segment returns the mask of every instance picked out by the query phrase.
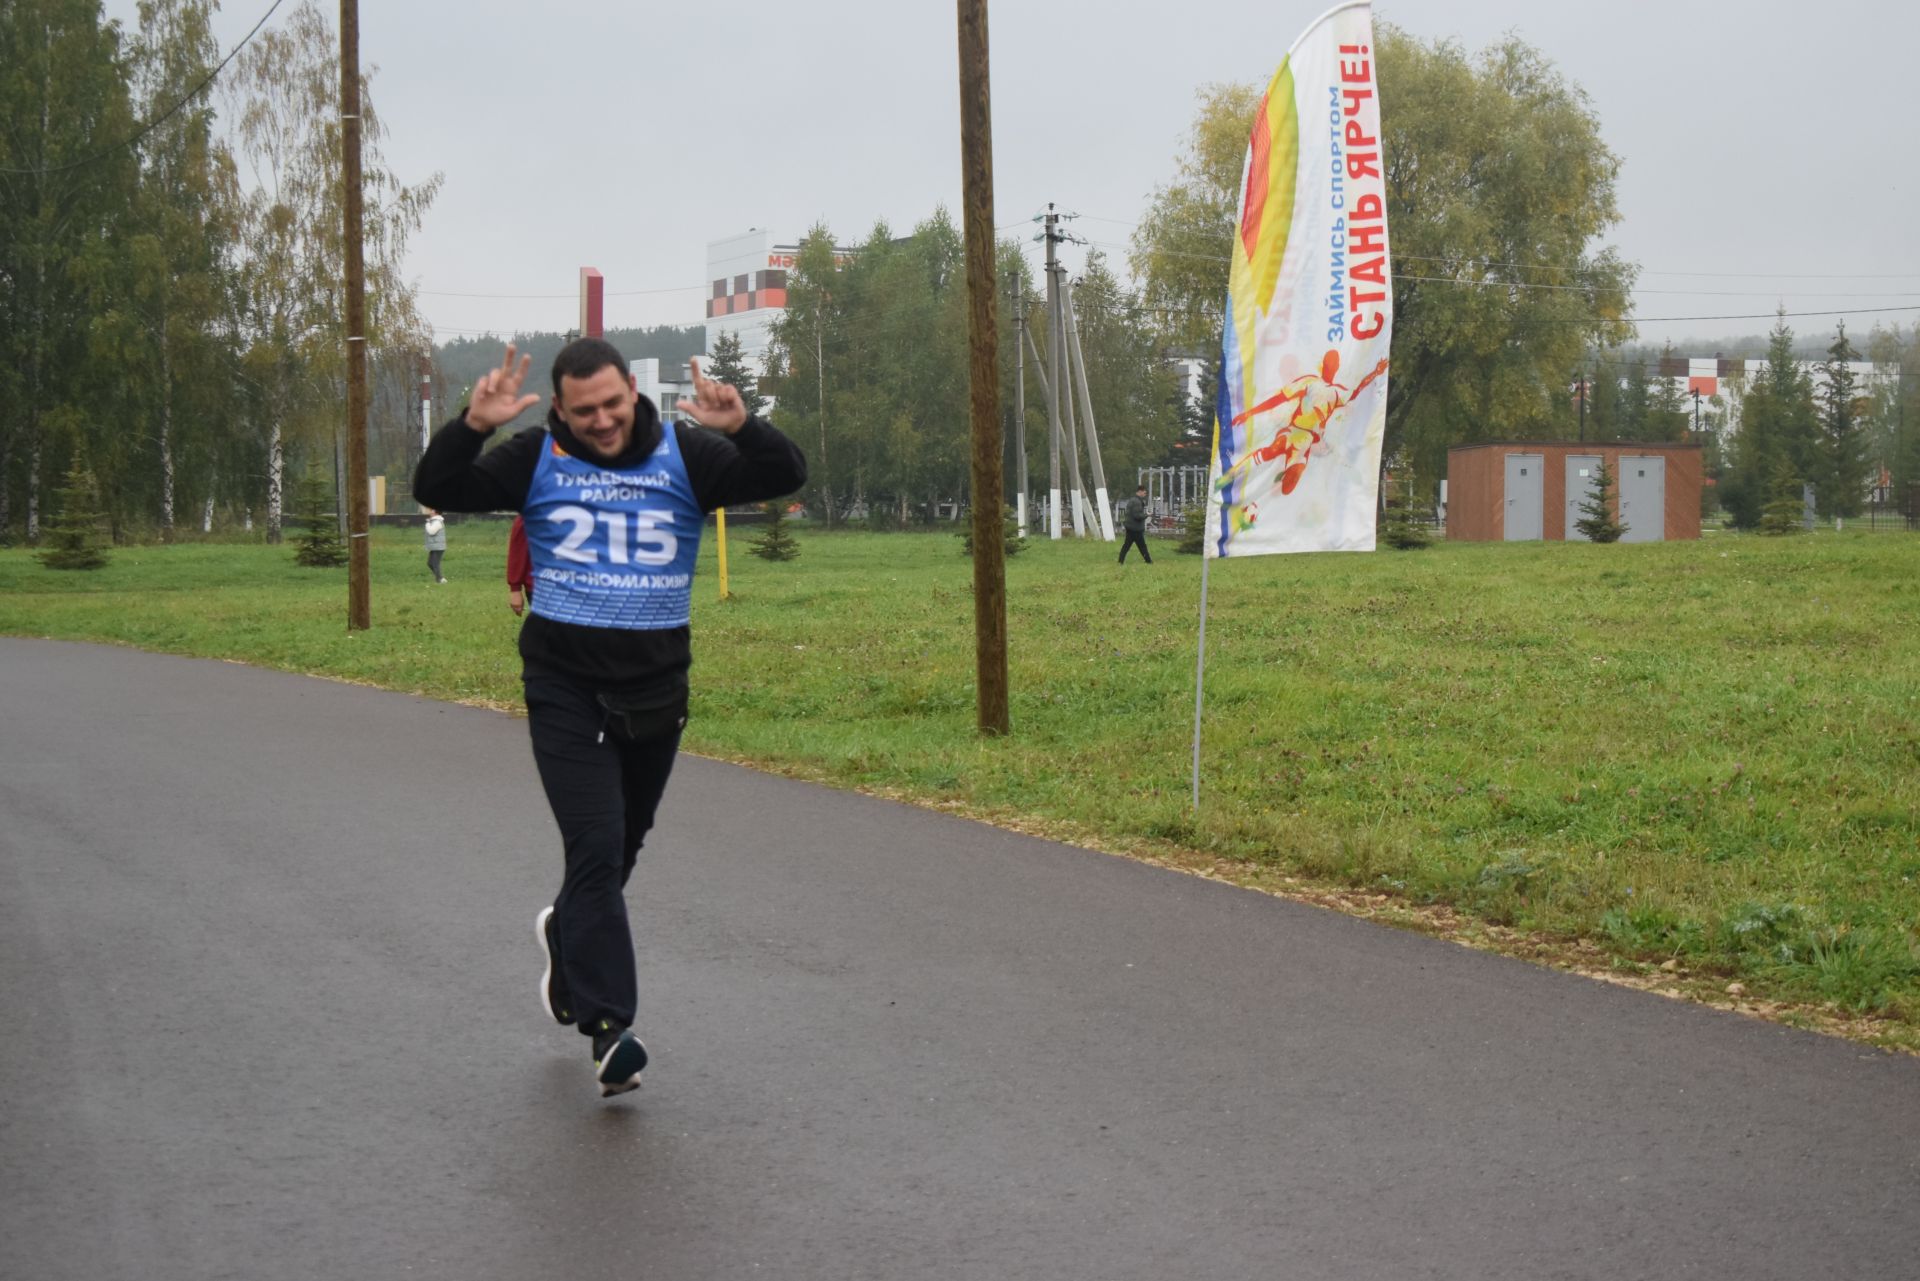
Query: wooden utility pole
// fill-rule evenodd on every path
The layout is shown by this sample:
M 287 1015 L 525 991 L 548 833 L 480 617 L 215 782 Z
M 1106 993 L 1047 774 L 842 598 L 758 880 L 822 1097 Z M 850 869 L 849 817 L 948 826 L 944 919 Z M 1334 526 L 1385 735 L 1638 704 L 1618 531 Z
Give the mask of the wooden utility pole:
M 347 455 L 349 518 L 349 632 L 370 628 L 369 560 L 368 551 L 369 505 L 366 440 L 368 398 L 363 241 L 362 142 L 359 72 L 357 0 L 341 0 L 341 106 L 343 165 L 348 437 Z
M 999 736 L 1010 733 L 1005 580 L 1003 453 L 998 369 L 988 24 L 986 0 L 957 0 L 962 138 L 964 224 L 969 305 L 970 399 L 972 438 L 972 516 L 978 712 L 977 725 L 982 735 Z

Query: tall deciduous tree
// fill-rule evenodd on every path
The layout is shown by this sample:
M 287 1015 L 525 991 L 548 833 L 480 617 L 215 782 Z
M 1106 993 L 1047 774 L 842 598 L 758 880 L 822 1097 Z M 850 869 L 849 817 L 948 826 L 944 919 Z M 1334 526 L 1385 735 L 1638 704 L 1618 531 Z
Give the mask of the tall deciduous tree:
M 92 333 L 95 358 L 117 371 L 125 393 L 108 433 L 94 442 L 94 457 L 113 460 L 112 476 L 124 492 L 132 475 L 143 479 L 136 496 L 143 524 L 156 519 L 162 538 L 172 539 L 176 523 L 183 458 L 190 458 L 196 495 L 210 498 L 219 434 L 231 425 L 233 313 L 230 261 L 238 194 L 231 156 L 215 134 L 208 82 L 219 53 L 210 29 L 212 0 L 142 0 L 139 33 L 133 47 L 134 82 L 140 115 L 152 123 L 141 139 L 141 177 L 130 225 L 108 272 L 119 293 Z
M 1898 325 L 1888 328 L 1876 325 L 1867 338 L 1866 355 L 1876 368 L 1868 388 L 1868 453 L 1876 471 L 1885 470 L 1896 502 L 1907 493 L 1909 484 L 1920 480 L 1920 328 L 1905 331 Z
M 1074 305 L 1100 443 L 1113 494 L 1131 494 L 1135 469 L 1159 462 L 1183 427 L 1175 403 L 1179 385 L 1173 365 L 1159 359 L 1153 333 L 1139 322 L 1139 314 L 1109 268 L 1103 253 L 1091 252 L 1074 289 Z
M 834 239 L 825 224 L 815 224 L 801 240 L 788 276 L 787 308 L 772 327 L 773 360 L 781 373 L 766 379 L 782 407 L 782 417 L 788 432 L 806 443 L 809 453 L 809 492 L 819 499 L 823 523 L 830 528 L 835 517 L 833 465 L 827 427 L 826 371 L 831 357 L 835 368 L 844 353 L 838 311 L 842 301 Z
M 280 541 L 286 444 L 290 435 L 329 450 L 341 426 L 345 361 L 341 133 L 338 115 L 338 43 L 330 22 L 310 0 L 305 0 L 274 30 L 262 32 L 236 60 L 231 92 L 238 110 L 238 147 L 254 181 L 241 214 L 244 364 L 257 391 L 267 469 L 265 503 L 268 540 Z M 401 270 L 406 245 L 440 186 L 439 173 L 408 187 L 386 168 L 378 144 L 385 135 L 364 73 L 361 88 L 364 252 L 369 349 L 424 350 L 424 328 Z
M 1624 340 L 1633 268 L 1596 241 L 1619 218 L 1614 185 L 1620 162 L 1605 144 L 1589 100 L 1534 49 L 1512 36 L 1471 57 L 1453 42 L 1424 43 L 1388 24 L 1377 24 L 1374 53 L 1381 94 L 1389 220 L 1394 250 L 1395 330 L 1387 416 L 1387 453 L 1410 444 L 1416 466 L 1437 474 L 1451 443 L 1548 429 L 1556 400 L 1564 406 L 1567 377 L 1591 343 Z M 1157 193 L 1133 241 L 1131 264 L 1169 338 L 1217 339 L 1243 156 L 1257 90 L 1231 85 L 1208 89 L 1175 181 Z
M 1223 316 L 1231 240 L 1237 224 L 1239 192 L 1250 127 L 1262 97 L 1259 87 L 1241 84 L 1209 84 L 1198 92 L 1199 107 L 1183 150 L 1175 159 L 1175 180 L 1156 191 L 1132 239 L 1129 265 L 1142 287 L 1142 306 L 1167 347 L 1212 353 L 1217 350 Z
M 837 249 L 826 227 L 815 227 L 802 242 L 788 278 L 788 309 L 775 324 L 762 387 L 777 398 L 780 424 L 809 450 L 809 501 L 821 514 L 866 510 L 870 520 L 892 526 L 949 501 L 965 501 L 970 481 L 970 424 L 967 412 L 966 292 L 961 232 L 945 210 L 940 208 L 902 237 L 882 221 L 856 247 Z M 1111 435 L 1127 459 L 1144 446 L 1134 443 L 1168 418 L 1150 342 L 1104 264 L 1095 259 L 1080 284 L 1080 329 L 1104 445 Z M 1002 286 L 1019 276 L 1027 298 L 1035 297 L 1016 244 L 1003 242 L 995 248 Z M 1012 413 L 1015 326 L 1001 326 L 1003 401 Z M 1027 436 L 1030 464 L 1046 455 L 1044 423 L 1030 413 Z M 1039 403 L 1038 380 L 1030 367 L 1027 378 L 1030 403 Z
M 100 300 L 80 282 L 99 268 L 88 260 L 113 251 L 137 176 L 125 54 L 117 25 L 102 23 L 98 0 L 12 0 L 0 5 L 0 396 L 7 408 L 0 416 L 0 536 L 12 528 L 15 493 L 24 496 L 26 536 L 38 539 L 42 482 L 47 455 L 72 448 L 60 423 L 78 428 L 104 411 L 103 379 L 88 359 L 87 339 Z

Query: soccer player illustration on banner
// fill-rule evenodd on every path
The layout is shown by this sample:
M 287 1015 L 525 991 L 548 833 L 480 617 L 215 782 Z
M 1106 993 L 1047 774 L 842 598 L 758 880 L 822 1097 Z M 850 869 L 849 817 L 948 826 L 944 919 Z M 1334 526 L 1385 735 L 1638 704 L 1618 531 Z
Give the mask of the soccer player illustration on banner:
M 1332 419 L 1388 369 L 1389 361 L 1383 358 L 1351 391 L 1335 381 L 1341 363 L 1337 349 L 1325 352 L 1319 374 L 1306 373 L 1289 382 L 1280 392 L 1234 418 L 1233 426 L 1292 405 L 1291 412 L 1267 445 L 1252 450 L 1238 460 L 1214 483 L 1217 491 L 1224 493 L 1237 479 L 1278 458 L 1284 463 L 1277 486 L 1282 495 L 1291 495 L 1303 475 L 1314 447 L 1320 443 Z M 1246 524 L 1252 525 L 1252 503 L 1243 504 L 1249 509 Z
M 621 352 L 600 339 L 584 338 L 565 346 L 552 364 L 552 403 L 545 421 L 482 453 L 487 437 L 541 399 L 521 391 L 530 361 L 508 344 L 501 366 L 480 378 L 464 411 L 435 434 L 416 469 L 413 488 L 422 501 L 448 511 L 517 511 L 523 515 L 534 584 L 519 642 L 532 754 L 565 848 L 558 895 L 535 916 L 535 931 L 546 965 L 540 993 L 547 1015 L 591 1037 L 593 1070 L 603 1096 L 636 1088 L 649 1055 L 633 1030 L 638 1004 L 636 960 L 624 893 L 672 770 L 687 714 L 692 578 L 705 515 L 724 505 L 763 501 L 792 493 L 806 481 L 802 452 L 772 424 L 749 414 L 736 387 L 705 378 L 693 363 L 694 395 L 677 406 L 692 422 L 664 423 L 654 403 L 641 394 Z

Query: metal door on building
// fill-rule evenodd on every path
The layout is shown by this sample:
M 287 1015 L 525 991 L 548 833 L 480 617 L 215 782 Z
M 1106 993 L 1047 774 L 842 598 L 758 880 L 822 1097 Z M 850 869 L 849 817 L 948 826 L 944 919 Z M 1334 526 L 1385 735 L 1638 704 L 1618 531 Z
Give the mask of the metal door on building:
M 1597 488 L 1599 468 L 1602 460 L 1599 456 L 1569 455 L 1565 461 L 1566 482 L 1565 486 L 1566 502 L 1564 538 L 1570 541 L 1588 541 L 1587 536 L 1578 530 L 1577 524 L 1584 516 L 1583 508 Z
M 1664 541 L 1665 505 L 1664 458 L 1653 456 L 1625 456 L 1619 461 L 1620 520 L 1624 527 L 1621 542 Z
M 1508 541 L 1540 540 L 1544 535 L 1544 456 L 1530 454 L 1507 454 L 1505 458 L 1505 488 L 1504 539 Z

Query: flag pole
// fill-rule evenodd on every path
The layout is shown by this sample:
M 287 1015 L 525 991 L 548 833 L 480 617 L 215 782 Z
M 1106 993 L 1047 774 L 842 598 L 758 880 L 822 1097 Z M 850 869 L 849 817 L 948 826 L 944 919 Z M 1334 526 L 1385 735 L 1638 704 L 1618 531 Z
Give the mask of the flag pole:
M 1200 603 L 1200 614 L 1196 682 L 1196 693 L 1192 758 L 1192 807 L 1197 818 L 1200 794 L 1200 763 L 1202 715 L 1204 700 L 1204 677 L 1207 600 L 1210 564 L 1213 557 L 1207 556 L 1203 547 L 1203 564 Z

